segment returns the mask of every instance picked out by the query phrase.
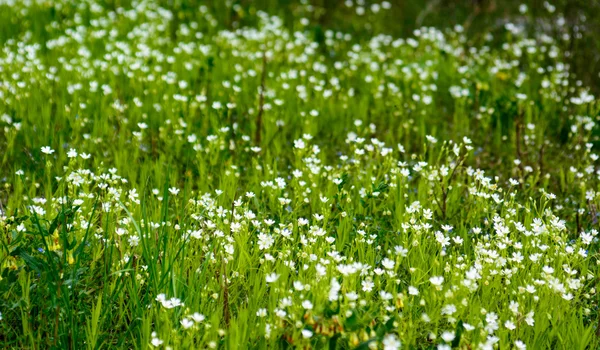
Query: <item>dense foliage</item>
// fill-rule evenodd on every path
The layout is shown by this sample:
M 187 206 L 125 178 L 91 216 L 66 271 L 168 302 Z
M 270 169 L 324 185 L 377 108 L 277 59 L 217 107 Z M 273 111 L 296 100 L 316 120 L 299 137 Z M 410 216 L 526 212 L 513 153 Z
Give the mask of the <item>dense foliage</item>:
M 531 33 L 518 23 L 508 23 L 472 42 L 461 25 L 444 28 L 422 27 L 404 38 L 385 34 L 384 16 L 397 4 L 386 2 L 346 1 L 346 17 L 356 31 L 340 32 L 312 19 L 325 8 L 295 1 L 293 19 L 272 15 L 247 2 L 142 1 L 0 0 L 1 33 L 0 97 L 0 348 L 55 348 L 292 348 L 583 349 L 600 347 L 598 316 L 600 170 L 597 151 L 599 102 L 572 72 L 562 44 L 546 32 Z

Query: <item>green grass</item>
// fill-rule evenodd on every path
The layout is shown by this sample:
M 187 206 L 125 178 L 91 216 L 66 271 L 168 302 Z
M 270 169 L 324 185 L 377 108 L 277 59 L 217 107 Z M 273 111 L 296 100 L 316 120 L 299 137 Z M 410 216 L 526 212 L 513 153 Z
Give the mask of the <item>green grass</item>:
M 575 73 L 571 54 L 566 54 L 564 39 L 519 24 L 473 29 L 445 24 L 408 31 L 390 20 L 398 6 L 359 9 L 322 2 L 305 2 L 87 1 L 0 1 L 0 181 L 0 347 L 19 349 L 271 348 L 392 349 L 463 348 L 593 349 L 600 347 L 598 308 L 600 172 L 597 153 L 599 102 Z

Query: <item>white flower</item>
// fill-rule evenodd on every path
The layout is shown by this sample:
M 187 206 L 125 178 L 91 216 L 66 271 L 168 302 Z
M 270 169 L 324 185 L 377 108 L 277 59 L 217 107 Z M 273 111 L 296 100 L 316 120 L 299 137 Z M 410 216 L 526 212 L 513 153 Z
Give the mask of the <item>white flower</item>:
M 444 277 L 442 276 L 434 276 L 429 279 L 430 283 L 436 287 L 440 287 L 443 283 L 444 281 Z
M 174 297 L 170 299 L 166 300 L 166 296 L 163 292 L 157 296 L 155 300 L 161 303 L 163 307 L 169 309 L 184 305 L 181 301 L 180 299 Z
M 276 273 L 272 273 L 266 276 L 266 282 L 268 283 L 272 283 L 278 280 L 278 279 L 280 275 Z
M 359 296 L 356 292 L 350 292 L 345 294 L 346 298 L 348 298 L 348 300 L 353 301 L 357 300 Z
M 526 315 L 525 322 L 530 326 L 534 326 L 535 322 L 534 317 L 533 319 L 534 313 L 535 312 L 531 311 L 527 314 Z
M 193 320 L 197 323 L 200 323 L 204 321 L 205 317 L 204 315 L 197 312 L 191 315 L 191 316 Z
M 157 334 L 153 333 L 153 336 L 151 341 L 151 345 L 155 347 L 158 347 L 163 344 L 163 341 L 156 337 L 154 336 Z
M 304 286 L 300 281 L 296 281 L 294 282 L 293 283 L 294 289 L 298 290 L 296 291 L 300 291 L 304 290 Z
M 131 246 L 134 247 L 138 245 L 140 240 L 138 236 L 134 235 L 128 238 L 128 241 Z
M 434 137 L 430 135 L 426 135 L 426 138 L 429 142 L 434 144 L 437 143 L 437 139 Z
M 447 342 L 450 342 L 454 340 L 455 336 L 454 332 L 448 331 L 446 331 L 442 333 L 441 336 L 442 339 Z
M 341 286 L 339 282 L 338 282 L 336 278 L 332 278 L 331 282 L 331 286 L 328 297 L 329 301 L 334 301 L 338 299 L 338 295 L 340 290 L 341 290 Z
M 179 189 L 175 187 L 172 187 L 168 189 L 171 194 L 175 196 L 181 191 Z
M 77 153 L 75 149 L 71 148 L 67 154 L 68 159 L 69 158 L 73 158 L 77 157 L 78 154 Z
M 509 308 L 513 314 L 517 315 L 519 311 L 519 303 L 515 301 L 511 301 L 509 305 Z
M 441 312 L 442 315 L 453 315 L 457 310 L 456 306 L 452 304 L 449 304 L 442 307 Z
M 298 149 L 303 149 L 305 148 L 305 144 L 304 140 L 300 139 L 294 141 L 294 147 Z
M 395 350 L 400 349 L 401 345 L 401 343 L 397 336 L 394 334 L 387 334 L 384 338 L 382 342 L 383 348 L 385 350 Z
M 41 148 L 41 152 L 45 154 L 51 154 L 55 152 L 50 146 L 44 146 Z
M 270 235 L 262 233 L 261 232 L 258 236 L 258 242 L 259 248 L 260 250 L 264 250 L 269 248 L 273 245 L 274 241 L 273 237 Z
M 302 307 L 307 310 L 311 310 L 313 307 L 313 305 L 310 300 L 304 300 L 302 303 Z
M 520 340 L 516 340 L 518 341 L 515 341 L 515 347 L 520 350 L 525 350 L 526 348 L 526 344 Z
M 275 313 L 278 317 L 282 318 L 286 317 L 287 313 L 285 311 L 280 309 L 276 309 L 275 312 Z
M 393 297 L 394 296 L 390 293 L 383 290 L 382 289 L 379 293 L 381 298 L 384 300 L 391 300 Z
M 363 291 L 368 292 L 372 291 L 374 286 L 374 284 L 373 282 L 369 280 L 366 280 L 361 282 L 362 288 Z
M 394 268 L 395 264 L 395 262 L 393 260 L 386 258 L 382 261 L 382 265 L 387 269 L 392 270 Z
M 312 337 L 313 333 L 312 331 L 305 329 L 301 331 L 303 338 L 308 338 Z
M 180 321 L 180 322 L 184 329 L 188 329 L 192 327 L 194 324 L 194 322 L 188 318 L 185 318 Z
M 495 313 L 491 312 L 486 315 L 486 324 L 485 329 L 488 333 L 492 333 L 498 329 L 499 328 L 498 323 L 498 315 Z
M 265 308 L 261 308 L 256 312 L 256 316 L 259 317 L 266 317 L 267 315 L 267 310 Z
M 412 286 L 410 286 L 409 285 L 408 290 L 409 295 L 413 295 L 414 296 L 419 295 L 419 291 L 416 287 Z

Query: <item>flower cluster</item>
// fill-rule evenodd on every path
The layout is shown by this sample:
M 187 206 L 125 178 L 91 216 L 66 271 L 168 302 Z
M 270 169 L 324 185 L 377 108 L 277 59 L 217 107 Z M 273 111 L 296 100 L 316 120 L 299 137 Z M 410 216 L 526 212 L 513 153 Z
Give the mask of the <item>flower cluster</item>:
M 220 6 L 186 9 L 188 2 L 133 1 L 124 8 L 110 2 L 60 0 L 56 1 L 0 1 L 0 9 L 22 19 L 27 30 L 12 32 L 0 55 L 0 141 L 4 147 L 0 201 L 0 289 L 5 297 L 0 303 L 0 329 L 14 347 L 91 346 L 178 348 L 274 347 L 319 348 L 333 345 L 390 349 L 421 347 L 487 349 L 501 348 L 594 347 L 599 340 L 583 336 L 596 330 L 598 315 L 600 169 L 596 152 L 598 103 L 589 90 L 573 80 L 564 54 L 551 36 L 528 37 L 517 24 L 508 24 L 476 45 L 468 43 L 463 27 L 444 30 L 423 27 L 404 39 L 381 34 L 366 38 L 330 29 L 315 34 L 316 22 L 307 16 L 290 27 L 279 17 L 226 1 Z M 377 18 L 394 5 L 389 1 L 348 1 L 343 4 L 353 17 Z M 43 17 L 43 26 L 27 27 L 31 16 Z M 300 2 L 298 12 L 315 13 L 315 6 Z

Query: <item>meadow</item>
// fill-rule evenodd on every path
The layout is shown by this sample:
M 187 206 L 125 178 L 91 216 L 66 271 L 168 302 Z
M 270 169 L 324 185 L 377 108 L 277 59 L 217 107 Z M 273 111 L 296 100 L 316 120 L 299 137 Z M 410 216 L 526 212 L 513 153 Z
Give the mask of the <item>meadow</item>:
M 599 103 L 593 59 L 575 63 L 576 40 L 588 38 L 547 1 L 539 8 L 552 30 L 531 30 L 523 20 L 533 9 L 523 4 L 514 7 L 515 19 L 484 28 L 468 15 L 466 24 L 441 24 L 431 27 L 415 12 L 411 29 L 394 20 L 400 2 L 349 0 L 332 7 L 329 1 L 63 0 L 0 0 L 0 349 L 596 349 L 600 347 L 599 302 L 600 260 L 598 226 L 600 204 Z

